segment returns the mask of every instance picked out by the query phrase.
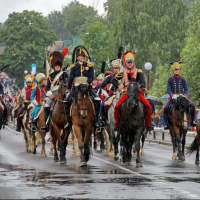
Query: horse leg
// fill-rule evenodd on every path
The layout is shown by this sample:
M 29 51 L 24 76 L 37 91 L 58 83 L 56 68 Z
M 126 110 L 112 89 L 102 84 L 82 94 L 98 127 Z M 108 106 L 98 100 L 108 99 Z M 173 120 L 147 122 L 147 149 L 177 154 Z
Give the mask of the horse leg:
M 41 156 L 46 157 L 47 157 L 45 150 L 45 137 L 46 136 L 42 135 L 42 145 Z
M 119 158 L 118 153 L 119 153 L 118 146 L 120 136 L 118 131 L 113 131 L 114 135 L 113 133 L 114 137 L 113 138 L 114 154 L 115 154 L 114 159 L 116 162 Z
M 35 136 L 35 132 L 34 131 L 30 131 L 32 132 L 32 136 L 33 148 L 32 146 L 33 149 L 32 150 L 33 154 L 36 154 L 36 144 L 35 140 L 36 140 Z
M 197 150 L 195 164 L 198 165 L 199 165 L 199 146 L 197 146 Z
M 104 140 L 104 136 L 103 133 L 104 129 L 102 128 L 100 128 L 100 134 L 99 132 L 101 144 L 100 145 L 100 150 L 105 150 Z
M 144 147 L 145 135 L 143 133 L 142 136 L 141 140 L 142 142 L 141 155 L 142 157 L 144 154 Z
M 141 131 L 143 130 L 138 130 L 138 133 L 136 135 L 135 142 L 135 146 L 137 153 L 136 161 L 136 165 L 137 169 L 138 167 L 142 167 L 142 164 L 140 158 L 140 140 L 141 136 L 140 131 Z
M 97 150 L 97 137 L 96 128 L 94 131 L 94 145 L 93 146 L 94 150 Z
M 84 159 L 84 148 L 82 136 L 81 127 L 77 126 L 79 125 L 74 125 L 74 131 L 76 135 L 76 137 L 78 141 L 78 146 L 80 150 L 81 156 L 80 157 L 81 161 L 81 165 L 79 166 L 85 166 Z
M 71 131 L 72 139 L 72 153 L 74 156 L 76 152 L 75 149 L 75 136 L 73 131 Z
M 178 156 L 179 160 L 182 160 L 183 162 L 183 158 L 181 148 L 181 140 L 180 135 L 176 132 L 175 131 L 176 137 L 176 138 L 178 149 Z
M 52 136 L 50 134 L 50 140 L 51 144 L 50 151 L 50 156 L 53 156 L 53 152 L 54 146 L 52 140 Z
M 184 162 L 185 158 L 184 154 L 185 155 L 184 149 L 185 151 L 185 143 L 186 143 L 185 139 L 185 135 L 184 134 L 182 141 L 182 153 L 183 160 Z

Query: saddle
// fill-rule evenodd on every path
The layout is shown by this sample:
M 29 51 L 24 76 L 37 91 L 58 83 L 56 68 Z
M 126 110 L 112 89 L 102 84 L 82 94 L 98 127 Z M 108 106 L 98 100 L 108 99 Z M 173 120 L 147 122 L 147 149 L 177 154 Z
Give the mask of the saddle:
M 104 105 L 109 107 L 109 105 L 110 107 L 113 101 L 116 96 L 117 95 L 114 95 L 112 96 L 111 96 L 107 101 L 106 100 Z

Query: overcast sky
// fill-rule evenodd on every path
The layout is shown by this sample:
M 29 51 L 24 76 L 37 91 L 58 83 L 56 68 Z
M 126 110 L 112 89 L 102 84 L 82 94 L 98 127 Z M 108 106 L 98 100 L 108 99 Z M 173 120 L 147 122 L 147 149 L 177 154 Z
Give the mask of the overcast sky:
M 31 11 L 34 10 L 34 11 L 43 13 L 44 16 L 47 16 L 51 11 L 55 10 L 60 11 L 62 10 L 62 6 L 66 6 L 73 0 L 0 0 L 0 22 L 5 22 L 6 19 L 8 19 L 8 15 L 11 13 L 16 12 L 23 12 L 23 10 L 27 10 Z M 89 6 L 93 6 L 97 9 L 99 14 L 104 14 L 103 3 L 107 1 L 105 0 L 79 0 L 79 2 L 85 5 Z

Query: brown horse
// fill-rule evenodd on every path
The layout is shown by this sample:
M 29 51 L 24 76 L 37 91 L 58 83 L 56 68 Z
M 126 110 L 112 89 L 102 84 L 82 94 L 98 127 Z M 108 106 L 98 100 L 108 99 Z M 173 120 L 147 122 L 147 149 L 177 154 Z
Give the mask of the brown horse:
M 60 150 L 60 161 L 61 163 L 65 163 L 66 161 L 66 149 L 68 142 L 68 137 L 70 133 L 71 129 L 72 128 L 66 129 L 64 129 L 64 125 L 65 125 L 67 120 L 65 114 L 64 101 L 65 95 L 66 97 L 67 82 L 64 82 L 63 80 L 59 86 L 59 93 L 55 101 L 52 106 L 52 112 L 49 126 L 52 141 L 54 148 L 54 160 L 55 162 L 59 160 L 57 150 L 57 143 L 58 141 L 58 146 Z
M 191 103 L 189 103 L 186 97 L 179 95 L 176 100 L 174 100 L 171 111 L 171 120 L 169 124 L 169 129 L 172 141 L 173 147 L 173 155 L 172 159 L 175 160 L 176 160 L 177 156 L 178 156 L 178 159 L 184 161 L 185 159 L 184 153 L 185 141 L 186 143 L 185 138 L 188 130 L 188 126 L 190 123 L 190 117 Z M 178 149 L 178 155 L 177 153 L 177 147 Z M 182 149 L 181 146 L 181 142 L 182 144 Z
M 199 165 L 199 154 L 200 138 L 200 119 L 197 119 L 197 121 L 196 130 L 197 134 L 194 140 L 186 153 L 187 154 L 191 155 L 195 150 L 197 151 L 196 156 L 195 164 L 198 165 Z
M 74 99 L 72 103 L 71 112 L 72 120 L 75 133 L 76 136 L 78 141 L 79 148 L 81 152 L 81 162 L 80 166 L 86 166 L 90 156 L 90 144 L 91 136 L 94 131 L 94 125 L 93 125 L 95 117 L 95 110 L 91 98 L 89 94 L 89 87 L 84 83 L 83 83 L 78 86 L 76 90 Z
M 43 127 L 45 125 L 44 114 L 44 110 L 43 110 L 45 102 L 46 101 L 43 101 L 42 106 L 40 109 L 41 109 L 38 114 L 39 115 L 36 120 L 36 131 L 32 131 L 31 128 L 31 124 L 29 121 L 29 120 L 31 116 L 32 110 L 28 111 L 26 123 L 30 125 L 30 126 L 26 125 L 26 127 L 30 130 L 31 130 L 31 134 L 32 138 L 33 148 L 32 150 L 33 154 L 36 154 L 37 143 L 38 139 L 38 136 L 39 134 L 42 140 L 42 144 L 41 155 L 44 157 L 48 156 L 46 155 L 45 146 L 45 140 L 46 132 L 42 129 L 40 128 Z

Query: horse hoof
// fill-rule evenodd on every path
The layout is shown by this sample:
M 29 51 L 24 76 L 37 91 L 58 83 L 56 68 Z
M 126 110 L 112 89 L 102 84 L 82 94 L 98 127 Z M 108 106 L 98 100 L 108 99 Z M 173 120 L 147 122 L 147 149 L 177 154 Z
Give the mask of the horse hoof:
M 94 150 L 97 150 L 97 147 L 94 147 Z
M 197 165 L 199 165 L 199 161 L 196 160 L 195 163 Z
M 129 162 L 125 162 L 125 163 L 126 166 L 130 166 L 132 164 Z
M 33 154 L 36 154 L 36 150 L 35 151 L 34 149 Z
M 177 158 L 181 161 L 185 161 L 185 158 L 182 156 L 181 156 Z
M 118 156 L 114 156 L 114 160 L 117 161 L 119 160 L 119 157 Z
M 80 167 L 87 167 L 87 162 L 81 162 Z
M 54 162 L 58 162 L 60 160 L 58 159 L 54 159 Z
M 176 160 L 176 157 L 173 156 L 172 159 L 175 160 Z
M 67 162 L 66 159 L 62 159 L 64 160 L 60 160 L 60 164 L 65 164 Z
M 140 155 L 143 156 L 144 156 L 144 152 L 141 152 Z
M 53 156 L 53 152 L 50 152 L 50 156 Z
M 143 167 L 142 164 L 143 163 L 137 163 L 136 165 L 136 169 L 137 168 Z

